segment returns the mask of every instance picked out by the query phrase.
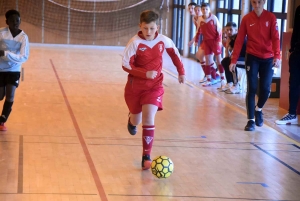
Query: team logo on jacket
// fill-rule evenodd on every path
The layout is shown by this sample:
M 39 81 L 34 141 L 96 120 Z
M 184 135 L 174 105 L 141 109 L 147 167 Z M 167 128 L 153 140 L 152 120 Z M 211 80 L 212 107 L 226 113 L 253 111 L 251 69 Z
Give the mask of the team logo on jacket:
M 148 48 L 145 47 L 143 47 L 138 49 L 141 51 L 144 51 Z
M 157 102 L 161 102 L 161 97 L 158 97 L 157 100 Z
M 266 22 L 266 27 L 270 26 L 269 25 L 269 21 Z
M 161 53 L 163 50 L 163 44 L 159 44 L 158 47 Z

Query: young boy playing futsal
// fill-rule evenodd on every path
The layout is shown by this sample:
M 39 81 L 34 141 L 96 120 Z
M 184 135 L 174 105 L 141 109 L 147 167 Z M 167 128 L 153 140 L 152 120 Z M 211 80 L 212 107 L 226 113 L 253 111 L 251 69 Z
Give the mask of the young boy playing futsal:
M 142 169 L 145 170 L 150 168 L 152 162 L 150 158 L 151 151 L 154 138 L 155 124 L 155 116 L 157 111 L 163 109 L 162 103 L 163 99 L 164 89 L 162 84 L 163 80 L 162 66 L 163 52 L 166 51 L 172 60 L 173 63 L 176 67 L 179 75 L 178 78 L 179 83 L 185 83 L 185 71 L 178 51 L 171 39 L 158 33 L 158 14 L 150 10 L 146 10 L 140 14 L 140 30 L 128 43 L 124 51 L 122 63 L 122 67 L 124 71 L 128 72 L 128 80 L 126 85 L 124 94 L 126 103 L 130 112 L 130 114 L 127 127 L 130 134 L 134 136 L 137 132 L 137 125 L 142 122 L 142 142 L 143 146 L 142 159 Z
M 15 91 L 19 84 L 20 73 L 21 69 L 21 64 L 28 60 L 29 54 L 29 44 L 27 35 L 19 28 L 21 21 L 19 12 L 15 10 L 10 10 L 5 13 L 7 27 L 3 28 L 0 28 L 0 100 L 3 100 L 5 96 L 2 112 L 0 118 L 0 131 L 7 131 L 5 124 L 12 110 L 12 106 L 14 101 Z

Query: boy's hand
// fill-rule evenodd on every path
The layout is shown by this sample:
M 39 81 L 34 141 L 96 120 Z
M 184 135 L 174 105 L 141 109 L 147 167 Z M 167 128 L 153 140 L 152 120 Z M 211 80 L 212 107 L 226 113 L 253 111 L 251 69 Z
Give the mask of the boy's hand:
M 229 71 L 231 72 L 235 71 L 236 65 L 236 64 L 231 63 L 229 66 Z
M 273 62 L 273 67 L 278 68 L 279 68 L 281 60 L 280 62 L 280 59 L 274 59 Z
M 146 77 L 149 79 L 153 79 L 157 76 L 158 72 L 156 71 L 147 71 L 146 73 Z
M 190 42 L 189 40 L 188 46 L 191 47 L 193 45 L 194 41 L 195 40 L 191 40 Z
M 185 75 L 179 75 L 178 78 L 179 83 L 185 83 Z

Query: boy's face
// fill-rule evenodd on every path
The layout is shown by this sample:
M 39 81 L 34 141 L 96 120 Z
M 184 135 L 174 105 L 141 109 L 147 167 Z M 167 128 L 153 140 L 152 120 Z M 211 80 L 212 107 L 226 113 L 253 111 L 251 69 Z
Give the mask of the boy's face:
M 265 1 L 266 0 L 251 0 L 251 4 L 255 12 L 256 11 L 262 11 L 264 7 Z
M 237 29 L 231 26 L 227 27 L 225 27 L 225 32 L 228 37 L 230 37 L 235 34 L 237 33 Z
M 155 23 L 157 22 L 152 22 L 148 24 L 147 24 L 144 22 L 143 21 L 140 25 L 140 30 L 141 30 L 144 37 L 147 41 L 150 41 L 154 39 L 155 35 L 155 34 L 158 30 L 159 26 Z
M 7 26 L 8 25 L 10 30 L 13 31 L 18 31 L 19 29 L 19 28 L 21 21 L 20 17 L 18 15 L 14 14 L 15 15 L 11 15 L 6 21 Z
M 195 7 L 194 12 L 195 10 L 195 15 L 197 16 L 201 16 L 202 15 L 201 8 L 202 7 Z
M 204 16 L 208 16 L 210 12 L 210 8 L 208 7 L 201 7 L 201 11 Z
M 190 15 L 194 16 L 195 14 L 195 10 L 194 12 L 195 6 L 193 5 L 192 5 L 188 6 L 188 7 Z

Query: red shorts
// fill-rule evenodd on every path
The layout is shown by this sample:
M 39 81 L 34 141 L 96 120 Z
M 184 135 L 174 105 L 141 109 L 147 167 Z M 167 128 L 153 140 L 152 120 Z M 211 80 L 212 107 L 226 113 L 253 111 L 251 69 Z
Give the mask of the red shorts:
M 208 40 L 204 40 L 202 43 L 204 44 L 203 47 L 205 55 L 210 55 L 214 53 L 214 55 L 218 55 L 222 53 L 222 50 L 221 43 L 217 41 L 214 39 L 210 39 Z
M 137 79 L 133 77 L 128 77 L 128 79 L 127 83 L 125 87 L 125 93 L 124 95 L 126 103 L 129 109 L 130 113 L 135 114 L 142 112 L 142 106 L 146 104 L 150 104 L 158 106 L 158 110 L 162 110 L 163 108 L 162 103 L 163 99 L 164 89 L 161 82 L 155 84 L 154 86 L 150 87 L 149 86 L 150 83 L 153 83 L 153 80 L 147 80 Z
M 198 48 L 201 48 L 203 51 L 205 49 L 205 45 L 202 41 Z

